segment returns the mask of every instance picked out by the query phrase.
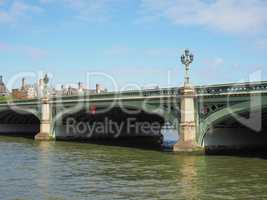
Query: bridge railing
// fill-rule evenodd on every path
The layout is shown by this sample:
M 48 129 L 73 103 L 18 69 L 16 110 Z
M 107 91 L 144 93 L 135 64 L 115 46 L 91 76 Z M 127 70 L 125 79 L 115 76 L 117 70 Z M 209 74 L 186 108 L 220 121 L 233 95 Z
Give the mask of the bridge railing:
M 116 92 L 105 92 L 98 94 L 89 94 L 85 93 L 80 95 L 70 96 L 51 96 L 49 100 L 57 100 L 59 99 L 64 100 L 87 99 L 104 99 L 119 98 L 142 97 L 157 97 L 176 96 L 180 96 L 180 88 L 176 87 L 170 88 L 149 89 L 143 90 L 135 90 Z M 230 84 L 221 84 L 215 85 L 197 86 L 195 87 L 197 95 L 218 95 L 244 93 L 254 92 L 258 92 L 267 93 L 267 81 L 261 81 L 257 82 L 234 83 Z M 40 101 L 40 98 L 26 99 L 0 98 L 0 104 L 4 104 L 12 102 L 13 104 L 20 103 L 36 103 Z
M 77 95 L 73 96 L 54 96 L 50 99 L 55 100 L 60 98 L 63 100 L 69 100 L 86 98 L 95 99 L 103 99 L 108 98 L 106 99 L 117 98 L 121 98 L 140 97 L 151 97 L 156 96 L 154 97 L 163 96 L 175 96 L 179 94 L 179 92 L 178 88 L 161 88 L 163 89 L 158 89 L 140 90 L 125 91 L 119 92 L 105 92 L 98 94 L 82 94 L 78 96 Z
M 144 90 L 135 90 L 116 92 L 104 92 L 99 94 L 95 94 L 95 93 L 91 94 L 85 93 L 80 95 L 66 96 L 57 96 L 53 95 L 49 97 L 51 101 L 60 99 L 63 100 L 69 100 L 90 99 L 110 99 L 121 98 L 142 97 L 148 97 L 177 96 L 179 93 L 179 88 L 174 87 L 172 88 L 150 89 Z M 24 99 L 15 99 L 11 97 L 9 98 L 4 98 L 0 99 L 0 104 L 10 104 L 10 103 L 15 104 L 28 103 L 26 104 L 33 103 L 38 103 L 40 100 L 40 98 Z
M 2 98 L 4 99 L 0 99 L 0 105 L 3 104 L 9 104 L 13 103 L 11 104 L 24 103 L 29 103 L 27 104 L 31 103 L 35 103 L 40 101 L 40 100 L 39 98 L 23 99 L 5 98 L 7 99 Z
M 259 82 L 250 82 L 240 83 L 226 84 L 212 85 L 204 86 L 200 86 L 196 87 L 197 93 L 199 95 L 218 95 L 222 94 L 239 93 L 261 92 L 267 92 L 267 81 L 263 81 Z

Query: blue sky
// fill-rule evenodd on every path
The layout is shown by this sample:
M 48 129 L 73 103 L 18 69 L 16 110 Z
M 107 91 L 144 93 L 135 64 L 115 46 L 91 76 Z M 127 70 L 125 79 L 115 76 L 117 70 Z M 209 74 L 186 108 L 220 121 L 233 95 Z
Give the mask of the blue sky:
M 29 73 L 38 74 L 42 71 L 50 73 L 53 77 L 52 84 L 75 84 L 79 81 L 86 82 L 87 72 L 100 72 L 110 74 L 118 84 L 119 89 L 123 87 L 130 88 L 134 83 L 140 86 L 157 85 L 162 87 L 171 86 L 180 86 L 183 81 L 184 70 L 179 58 L 184 48 L 189 48 L 196 56 L 191 70 L 192 81 L 196 84 L 204 84 L 246 81 L 250 79 L 267 80 L 267 0 L 261 0 L 107 0 L 0 0 L 0 61 L 1 71 L 7 83 L 17 73 Z M 114 88 L 110 80 L 100 76 L 95 78 L 90 82 L 91 88 L 97 81 L 112 90 Z

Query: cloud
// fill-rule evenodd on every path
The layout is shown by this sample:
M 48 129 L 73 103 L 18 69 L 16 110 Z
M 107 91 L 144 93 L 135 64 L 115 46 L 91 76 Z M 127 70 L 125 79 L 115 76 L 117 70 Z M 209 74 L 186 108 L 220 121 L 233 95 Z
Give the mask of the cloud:
M 116 56 L 135 55 L 144 55 L 152 57 L 167 56 L 172 56 L 177 54 L 181 50 L 174 48 L 163 48 L 159 47 L 151 48 L 136 48 L 130 47 L 126 45 L 115 45 L 111 47 L 106 49 L 104 52 L 106 55 Z
M 83 21 L 92 22 L 100 22 L 107 21 L 110 17 L 110 13 L 121 6 L 122 3 L 126 3 L 122 0 L 71 0 L 40 0 L 41 5 L 42 4 L 54 4 L 56 3 L 64 6 L 64 7 L 69 9 L 75 12 L 75 18 Z
M 9 5 L 11 6 L 3 8 L 5 7 L 0 8 L 0 23 L 14 23 L 21 19 L 22 18 L 27 18 L 31 16 L 33 14 L 42 12 L 42 10 L 40 7 L 24 3 L 21 1 L 14 1 Z M 0 5 L 5 5 L 6 2 L 0 0 Z
M 266 50 L 267 48 L 267 38 L 261 38 L 263 39 L 258 39 L 256 42 L 256 47 L 260 49 Z
M 120 56 L 124 55 L 129 54 L 134 51 L 133 50 L 133 49 L 130 48 L 126 46 L 120 45 L 115 45 L 117 46 L 113 46 L 107 49 L 106 49 L 104 53 L 111 56 Z
M 214 68 L 215 69 L 223 65 L 224 64 L 224 60 L 222 58 L 218 57 L 216 58 L 204 60 L 204 62 L 202 63 L 206 64 L 204 65 L 210 68 Z
M 0 43 L 0 51 L 9 51 L 10 49 L 9 45 L 8 45 L 5 43 Z
M 267 1 L 263 0 L 194 0 L 142 0 L 141 7 L 141 12 L 144 20 L 153 18 L 156 19 L 164 18 L 169 20 L 175 24 L 187 26 L 194 25 L 205 27 L 229 33 L 246 33 L 262 31 L 267 24 Z
M 149 56 L 163 56 L 176 55 L 179 51 L 179 49 L 171 48 L 148 48 L 150 49 L 145 49 L 144 53 Z
M 67 4 L 67 6 L 77 12 L 77 18 L 86 21 L 106 21 L 108 16 L 107 14 L 107 10 L 110 8 L 108 6 L 109 2 L 105 0 L 92 1 L 84 0 L 65 0 L 65 1 Z
M 2 42 L 0 42 L 0 52 L 10 53 L 14 54 L 18 54 L 26 56 L 29 58 L 33 60 L 39 60 L 44 58 L 48 55 L 47 51 L 46 51 L 43 49 L 30 46 L 22 45 L 15 45 L 9 44 Z
M 24 47 L 21 49 L 25 50 L 26 53 L 31 59 L 36 60 L 42 59 L 46 57 L 47 56 L 47 52 L 44 50 L 39 48 L 29 47 Z
M 218 83 L 218 81 L 226 82 L 231 80 L 230 79 L 231 73 L 229 77 L 229 68 L 226 67 L 224 63 L 225 63 L 223 58 L 219 57 L 214 57 L 216 58 L 210 58 L 200 61 L 200 66 L 192 70 L 192 76 L 193 74 L 192 80 L 197 80 L 201 81 L 202 84 L 211 83 Z M 194 68 L 194 64 L 193 67 Z

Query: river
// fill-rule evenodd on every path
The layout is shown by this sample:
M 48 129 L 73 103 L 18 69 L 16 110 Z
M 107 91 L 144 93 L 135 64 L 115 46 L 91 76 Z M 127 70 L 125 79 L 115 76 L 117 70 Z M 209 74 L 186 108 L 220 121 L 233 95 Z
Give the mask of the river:
M 177 200 L 182 199 L 192 200 L 197 199 L 230 199 L 267 199 L 267 159 L 228 156 L 188 156 L 151 150 L 144 150 L 132 148 L 80 143 L 60 142 L 45 142 L 39 143 L 29 139 L 0 136 L 0 200 L 79 200 L 136 199 L 140 200 L 147 199 L 173 199 Z

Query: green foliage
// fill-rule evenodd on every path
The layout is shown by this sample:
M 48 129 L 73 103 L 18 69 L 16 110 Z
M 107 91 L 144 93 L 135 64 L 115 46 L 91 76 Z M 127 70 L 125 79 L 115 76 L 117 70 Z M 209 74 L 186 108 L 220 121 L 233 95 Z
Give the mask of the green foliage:
M 12 96 L 0 96 L 0 102 L 3 102 L 13 99 Z

